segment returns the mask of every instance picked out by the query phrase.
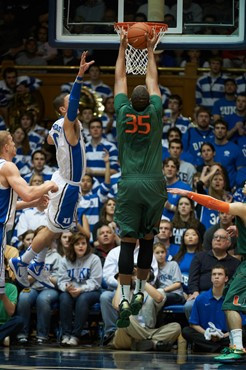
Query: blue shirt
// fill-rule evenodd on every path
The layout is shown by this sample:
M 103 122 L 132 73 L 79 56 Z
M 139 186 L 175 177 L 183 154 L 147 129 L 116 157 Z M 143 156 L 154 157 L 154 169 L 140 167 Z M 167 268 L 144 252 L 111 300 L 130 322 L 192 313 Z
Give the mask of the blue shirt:
M 237 122 L 244 122 L 244 121 L 246 118 L 246 116 L 240 116 L 236 113 L 232 113 L 234 114 L 229 115 L 226 117 L 226 121 L 228 124 L 228 131 L 230 131 L 235 126 Z M 230 139 L 230 141 L 236 142 L 239 137 L 240 137 L 237 131 L 236 131 Z
M 187 274 L 188 276 L 189 272 L 191 263 L 195 255 L 195 252 L 189 253 L 191 252 L 186 252 L 181 260 L 180 259 L 179 266 L 182 274 Z
M 215 149 L 216 153 L 214 159 L 217 162 L 221 163 L 222 166 L 226 168 L 230 182 L 231 189 L 235 184 L 235 180 L 237 172 L 237 167 L 239 167 L 240 154 L 240 150 L 238 146 L 232 142 L 228 141 L 226 144 L 220 145 L 214 143 L 213 145 Z
M 192 190 L 190 186 L 187 184 L 179 180 L 177 181 L 171 185 L 167 185 L 166 188 L 178 188 L 190 191 Z M 167 193 L 168 195 L 168 202 L 176 206 L 180 197 L 180 195 L 176 194 Z M 164 208 L 163 211 L 162 215 L 170 220 L 172 220 L 173 216 L 174 216 L 174 212 L 172 212 Z
M 219 222 L 219 212 L 215 210 L 208 209 L 207 207 L 202 206 L 201 208 L 200 219 L 199 219 L 201 223 L 205 226 L 206 230 L 212 226 L 213 226 Z
M 196 298 L 194 303 L 192 309 L 191 315 L 189 321 L 190 324 L 202 326 L 201 327 L 206 330 L 209 327 L 208 322 L 212 322 L 216 327 L 221 330 L 225 333 L 228 332 L 225 315 L 222 309 L 222 305 L 224 300 L 223 296 L 218 300 L 214 298 L 212 288 L 202 293 Z
M 202 144 L 206 142 L 214 143 L 214 136 L 213 129 L 211 128 L 206 129 L 208 130 L 200 130 L 199 128 L 195 127 L 190 127 L 187 131 L 183 137 L 184 152 L 185 151 L 189 152 L 193 157 L 194 159 L 193 165 L 198 165 L 202 164 L 201 152 L 200 152 Z
M 212 111 L 212 115 L 216 115 L 214 114 L 222 116 L 220 117 L 226 120 L 228 115 L 234 114 L 236 109 L 236 104 L 235 100 L 227 100 L 226 98 L 222 98 L 222 99 L 217 100 L 214 104 Z

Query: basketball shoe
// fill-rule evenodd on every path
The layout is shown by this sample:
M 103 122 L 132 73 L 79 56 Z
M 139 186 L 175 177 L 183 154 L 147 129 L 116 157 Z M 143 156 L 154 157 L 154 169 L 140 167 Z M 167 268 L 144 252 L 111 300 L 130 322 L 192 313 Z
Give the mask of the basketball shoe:
M 30 275 L 44 286 L 48 288 L 55 288 L 54 284 L 50 281 L 48 272 L 44 268 L 44 262 L 42 262 L 32 261 L 29 265 L 27 270 Z
M 128 301 L 129 300 L 123 299 L 119 306 L 119 318 L 116 323 L 118 328 L 124 328 L 129 326 L 130 324 L 130 320 L 129 318 L 132 313 L 131 310 L 130 305 Z
M 227 347 L 222 350 L 220 355 L 213 358 L 215 360 L 222 363 L 244 362 L 246 361 L 246 357 L 245 355 L 246 353 L 245 349 L 238 349 L 235 346 L 231 347 Z
M 134 294 L 131 301 L 130 306 L 132 314 L 133 315 L 137 315 L 141 309 L 144 301 L 144 294 L 141 292 L 137 292 L 139 293 Z
M 11 258 L 9 261 L 9 265 L 12 271 L 14 272 L 16 280 L 17 280 L 20 285 L 26 288 L 30 286 L 30 284 L 28 280 L 28 276 L 27 269 L 28 264 L 23 262 L 20 257 L 16 257 L 18 258 Z

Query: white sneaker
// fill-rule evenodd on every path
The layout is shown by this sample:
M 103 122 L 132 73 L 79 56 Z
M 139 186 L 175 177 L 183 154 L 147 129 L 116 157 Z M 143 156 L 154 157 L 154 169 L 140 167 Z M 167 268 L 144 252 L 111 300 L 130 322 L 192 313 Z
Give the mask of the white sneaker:
M 26 288 L 28 288 L 30 285 L 28 278 L 27 268 L 28 264 L 24 263 L 21 259 L 20 257 L 16 258 L 11 258 L 9 261 L 9 265 L 12 271 L 14 272 L 16 280 L 17 280 L 20 285 Z
M 3 344 L 5 347 L 9 347 L 10 345 L 10 337 L 8 336 L 4 338 Z
M 68 344 L 68 343 L 70 339 L 70 337 L 66 335 L 65 335 L 62 337 L 61 344 Z
M 77 346 L 79 343 L 79 339 L 76 337 L 72 336 L 68 342 L 66 343 L 69 345 L 73 346 Z

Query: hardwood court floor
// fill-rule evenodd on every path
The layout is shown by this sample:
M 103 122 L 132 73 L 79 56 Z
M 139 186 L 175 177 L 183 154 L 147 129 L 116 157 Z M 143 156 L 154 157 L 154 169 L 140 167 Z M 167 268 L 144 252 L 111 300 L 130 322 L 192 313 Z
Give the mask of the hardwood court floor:
M 229 364 L 223 365 L 214 362 L 213 355 L 196 354 L 180 355 L 174 350 L 168 353 L 154 352 L 143 352 L 123 351 L 113 350 L 101 347 L 82 346 L 75 348 L 66 348 L 51 344 L 47 347 L 41 346 L 36 346 L 22 347 L 16 346 L 9 348 L 0 348 L 0 369 L 36 369 L 40 370 L 47 369 L 94 369 L 105 369 L 109 370 L 114 369 L 127 369 L 132 370 L 136 369 L 147 370 L 163 369 L 168 370 L 174 370 L 178 369 L 185 370 L 191 370 L 195 369 L 200 370 L 210 370 L 219 369 L 230 370 L 235 369 L 242 370 L 246 369 L 246 363 L 238 365 Z

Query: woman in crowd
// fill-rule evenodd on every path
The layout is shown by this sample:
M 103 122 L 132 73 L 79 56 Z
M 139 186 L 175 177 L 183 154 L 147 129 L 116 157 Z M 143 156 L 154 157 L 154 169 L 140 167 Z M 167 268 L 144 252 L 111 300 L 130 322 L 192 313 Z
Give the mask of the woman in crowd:
M 111 225 L 114 230 L 116 225 L 113 220 L 114 216 L 116 202 L 113 198 L 109 198 L 104 204 L 101 210 L 99 221 L 94 225 L 93 230 L 93 234 L 94 246 L 97 246 L 97 241 L 96 243 L 97 237 L 97 230 L 103 225 Z
M 71 231 L 67 230 L 60 234 L 60 236 L 57 241 L 57 252 L 63 257 L 65 256 L 68 250 L 70 237 L 73 235 Z
M 221 169 L 225 177 L 226 181 L 226 189 L 229 190 L 230 188 L 229 184 L 230 184 L 228 176 L 227 171 L 220 163 L 216 163 L 214 160 L 215 154 L 216 154 L 214 146 L 210 143 L 206 142 L 201 145 L 200 153 L 201 151 L 201 159 L 202 157 L 204 163 L 201 165 L 197 167 L 197 171 L 202 173 L 203 175 L 204 173 L 203 171 L 210 169 L 210 171 L 213 171 L 214 166 L 219 166 Z
M 34 131 L 35 122 L 34 119 L 33 113 L 30 111 L 25 111 L 20 117 L 20 124 L 23 129 L 27 135 L 28 137 L 31 150 L 33 152 L 38 149 L 40 149 L 42 144 L 44 140 L 44 138 L 42 137 Z
M 232 199 L 232 195 L 226 191 L 226 180 L 223 172 L 220 165 L 215 164 L 211 167 L 204 167 L 200 179 L 197 184 L 197 192 L 201 194 L 206 194 L 211 196 L 217 199 L 226 201 L 231 203 Z M 206 228 L 207 229 L 212 226 L 214 226 L 218 222 L 219 216 L 219 211 L 211 210 L 203 206 L 198 205 L 196 208 L 197 215 Z
M 176 261 L 166 261 L 166 255 L 167 251 L 165 246 L 161 243 L 155 243 L 154 246 L 154 254 L 158 263 L 158 278 L 156 284 L 158 290 L 162 289 L 162 291 L 164 298 L 164 305 L 167 306 L 177 304 L 184 304 L 185 300 L 183 295 L 182 280 L 181 272 L 179 267 Z
M 176 245 L 181 245 L 182 237 L 184 233 L 187 228 L 192 227 L 198 230 L 200 234 L 202 239 L 204 234 L 206 230 L 204 225 L 197 219 L 194 208 L 194 204 L 192 200 L 187 197 L 181 197 L 178 202 L 174 217 L 172 221 L 173 229 L 173 243 Z
M 29 229 L 30 230 L 25 231 L 19 238 L 21 242 L 21 244 L 18 249 L 19 249 L 19 256 L 22 256 L 27 249 L 31 244 L 34 237 L 34 231 Z
M 91 250 L 88 237 L 84 234 L 80 233 L 74 233 L 70 238 L 68 250 L 65 257 L 64 256 L 59 270 L 58 287 L 62 293 L 60 295 L 60 316 L 62 331 L 62 339 L 61 343 L 64 345 L 74 346 L 78 345 L 82 330 L 88 318 L 89 311 L 90 307 L 99 301 L 100 295 L 100 290 L 102 278 L 102 266 L 99 257 L 92 253 Z M 73 310 L 75 315 L 73 321 Z
M 47 288 L 29 276 L 30 285 L 30 289 L 23 289 L 20 294 L 17 306 L 17 314 L 22 317 L 24 322 L 24 326 L 22 330 L 18 335 L 18 342 L 23 344 L 28 342 L 28 338 L 31 324 L 31 313 L 32 307 L 36 305 L 37 324 L 36 325 L 36 340 L 38 344 L 44 344 L 48 342 L 50 330 L 51 318 L 54 307 L 59 302 L 59 292 L 57 289 Z M 44 259 L 45 269 L 49 275 L 51 282 L 56 286 L 58 276 L 58 272 L 61 259 L 61 256 L 57 253 L 56 248 L 50 247 L 47 252 Z M 36 262 L 42 263 L 44 256 L 42 250 L 35 258 Z M 41 230 L 44 226 L 40 226 L 35 232 L 34 236 Z
M 24 129 L 20 126 L 16 126 L 12 133 L 13 140 L 15 144 L 16 148 L 16 154 L 13 160 L 13 161 L 16 165 L 22 174 L 25 174 L 30 171 L 31 157 L 31 151 L 28 137 Z
M 185 292 L 187 291 L 188 283 L 189 271 L 192 260 L 196 253 L 200 252 L 202 249 L 202 244 L 200 235 L 197 229 L 192 227 L 190 227 L 185 230 L 183 235 L 180 249 L 178 253 L 174 256 L 173 260 L 177 262 L 179 265 L 181 271 L 183 283 L 183 287 Z
M 30 186 L 36 186 L 40 185 L 44 183 L 44 179 L 42 175 L 40 174 L 36 174 L 34 173 L 31 177 L 29 183 Z

